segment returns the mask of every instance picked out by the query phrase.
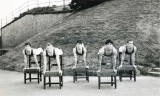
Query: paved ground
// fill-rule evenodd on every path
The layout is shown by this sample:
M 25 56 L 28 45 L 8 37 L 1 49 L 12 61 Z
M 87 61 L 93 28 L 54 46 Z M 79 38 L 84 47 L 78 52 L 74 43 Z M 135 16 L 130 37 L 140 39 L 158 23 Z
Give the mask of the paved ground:
M 124 78 L 123 82 L 119 82 L 119 79 L 118 82 L 117 89 L 115 89 L 109 85 L 102 85 L 101 89 L 99 91 L 97 83 L 97 77 L 90 77 L 90 81 L 89 83 L 82 79 L 77 81 L 76 83 L 73 83 L 73 80 L 71 76 L 64 76 L 64 87 L 60 90 L 58 85 L 55 85 L 49 88 L 48 85 L 46 90 L 43 89 L 43 85 L 42 82 L 39 84 L 37 84 L 37 81 L 29 82 L 26 84 L 23 83 L 23 75 L 22 73 L 7 71 L 0 70 L 0 96 L 160 96 L 160 78 L 156 77 L 142 76 L 137 77 L 137 82 L 131 81 L 127 78 Z M 102 78 L 105 80 L 110 80 L 110 78 Z

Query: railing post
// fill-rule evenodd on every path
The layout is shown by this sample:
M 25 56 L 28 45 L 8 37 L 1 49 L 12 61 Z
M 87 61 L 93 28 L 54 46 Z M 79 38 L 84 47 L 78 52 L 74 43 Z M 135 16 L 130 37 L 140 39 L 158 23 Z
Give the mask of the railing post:
M 49 8 L 50 6 L 50 0 L 49 1 Z
M 1 34 L 0 43 L 0 47 L 2 50 L 2 18 L 1 20 Z
M 14 20 L 13 11 L 12 12 L 12 20 Z
M 27 1 L 28 5 L 28 13 L 29 11 L 29 1 Z
M 19 14 L 21 14 L 21 7 L 19 7 Z
M 6 26 L 7 24 L 7 15 L 6 17 Z
M 65 0 L 63 0 L 63 11 L 65 8 Z
M 39 0 L 37 0 L 37 7 L 39 7 Z

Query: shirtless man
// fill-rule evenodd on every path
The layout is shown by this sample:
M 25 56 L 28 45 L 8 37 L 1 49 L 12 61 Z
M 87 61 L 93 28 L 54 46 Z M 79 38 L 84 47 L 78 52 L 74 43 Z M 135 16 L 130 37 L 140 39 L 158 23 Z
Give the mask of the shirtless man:
M 137 67 L 135 65 L 135 54 L 137 50 L 137 49 L 133 44 L 134 41 L 130 40 L 126 42 L 128 43 L 127 44 L 120 47 L 119 50 L 120 61 L 120 65 L 119 68 L 122 67 L 122 66 L 124 62 L 125 55 L 130 55 L 130 59 L 133 66 L 133 67 Z
M 109 40 L 106 40 L 105 45 L 99 50 L 98 55 L 99 68 L 97 72 L 100 72 L 101 70 L 101 65 L 103 56 L 111 57 L 111 62 L 113 66 L 113 71 L 116 72 L 116 63 L 117 51 L 115 47 L 113 45 L 113 41 L 111 39 L 107 39 Z
M 25 47 L 22 52 L 22 53 L 24 57 L 24 62 L 25 66 L 24 64 L 24 69 L 28 68 L 27 65 L 27 56 L 29 56 L 29 55 L 34 57 L 34 62 L 36 63 L 37 67 L 35 68 L 40 69 L 37 59 L 37 55 L 38 55 L 42 54 L 40 53 L 43 52 L 43 49 L 41 48 L 36 49 L 31 47 L 31 45 L 28 41 L 26 44 L 25 42 Z
M 59 75 L 60 73 L 62 76 L 62 72 L 60 62 L 59 56 L 63 54 L 62 50 L 55 47 L 50 43 L 47 43 L 46 49 L 43 51 L 43 55 L 44 65 L 44 69 L 43 74 L 44 72 L 44 75 L 47 70 L 47 57 L 49 56 L 53 56 L 55 59 L 58 66 Z
M 88 66 L 87 65 L 86 58 L 87 50 L 85 46 L 84 45 L 81 40 L 78 40 L 75 48 L 73 48 L 74 59 L 75 63 L 73 64 L 75 64 L 73 68 L 76 68 L 78 62 L 82 62 L 77 60 L 80 58 L 81 55 L 83 58 L 84 63 L 87 69 L 88 68 L 90 67 Z

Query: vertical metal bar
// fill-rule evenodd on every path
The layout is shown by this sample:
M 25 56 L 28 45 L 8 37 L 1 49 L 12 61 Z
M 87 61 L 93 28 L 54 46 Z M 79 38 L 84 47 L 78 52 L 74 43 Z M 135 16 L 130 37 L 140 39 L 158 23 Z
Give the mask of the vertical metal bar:
M 29 11 L 29 1 L 27 1 L 28 5 L 28 13 Z
M 6 25 L 7 23 L 7 15 L 6 17 Z
M 37 7 L 39 7 L 39 0 L 37 0 Z
M 49 8 L 50 6 L 50 0 L 49 1 Z
M 13 10 L 12 12 L 12 18 L 14 21 Z
M 21 14 L 21 7 L 19 7 L 19 14 Z
M 1 20 L 1 36 L 0 45 L 1 50 L 2 48 L 2 18 Z
M 65 0 L 63 0 L 63 11 L 65 8 Z

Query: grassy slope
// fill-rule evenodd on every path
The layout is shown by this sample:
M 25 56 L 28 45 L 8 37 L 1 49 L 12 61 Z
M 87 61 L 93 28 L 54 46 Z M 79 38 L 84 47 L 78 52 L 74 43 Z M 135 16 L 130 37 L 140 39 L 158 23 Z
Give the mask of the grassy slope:
M 117 48 L 125 43 L 125 41 L 129 39 L 133 39 L 138 49 L 137 56 L 136 54 L 137 61 L 136 59 L 137 64 L 148 64 L 152 63 L 157 64 L 160 56 L 159 57 L 160 49 L 159 51 L 160 38 L 159 40 L 160 34 L 160 17 L 159 19 L 160 10 L 158 0 L 112 0 L 114 1 L 109 1 L 94 7 L 84 10 L 75 13 L 68 18 L 53 26 L 41 33 L 28 40 L 35 47 L 40 47 L 44 48 L 47 42 L 52 42 L 56 46 L 64 50 L 64 64 L 66 65 L 66 69 L 71 67 L 73 60 L 72 49 L 75 45 L 75 41 L 78 39 L 82 39 L 88 50 L 88 63 L 92 70 L 96 70 L 97 66 L 97 53 L 100 48 L 104 44 L 105 40 L 109 38 L 113 39 L 116 47 Z M 22 61 L 23 63 L 23 57 L 21 53 L 24 44 L 21 44 L 14 49 L 10 52 L 0 57 L 0 68 L 10 70 L 22 71 L 23 66 Z

